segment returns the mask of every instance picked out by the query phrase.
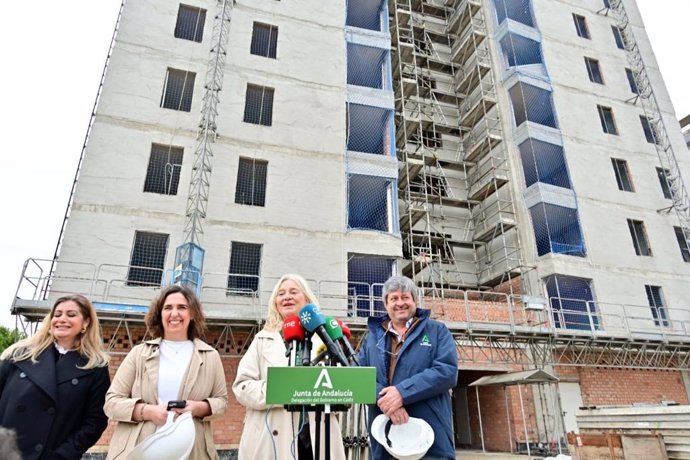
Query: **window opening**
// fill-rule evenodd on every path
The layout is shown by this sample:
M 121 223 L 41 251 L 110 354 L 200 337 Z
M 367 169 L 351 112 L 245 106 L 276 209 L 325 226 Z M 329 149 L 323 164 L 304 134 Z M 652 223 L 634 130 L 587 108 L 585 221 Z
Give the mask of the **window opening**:
M 260 160 L 245 158 L 240 158 L 239 163 L 235 194 L 235 203 L 256 206 L 265 206 L 267 168 L 268 162 Z
M 604 83 L 600 68 L 599 61 L 591 58 L 585 57 L 585 61 L 588 74 L 590 81 L 595 83 L 602 84 Z
M 226 295 L 231 296 L 253 296 L 258 294 L 259 284 L 259 278 L 261 259 L 261 254 L 262 244 L 257 244 L 232 241 L 231 246 Z
M 598 105 L 597 107 L 603 131 L 608 134 L 612 134 L 617 135 L 618 133 L 614 118 L 613 113 L 611 108 Z
M 658 136 L 656 135 L 655 128 L 647 117 L 641 115 L 640 120 L 645 137 L 648 143 L 656 144 L 657 142 Z
M 668 199 L 672 199 L 673 197 L 669 182 L 671 179 L 669 170 L 663 168 L 657 167 L 656 169 L 658 177 L 664 198 Z
M 548 277 L 544 280 L 554 319 L 554 323 L 557 328 L 585 330 L 599 329 L 599 321 L 593 300 L 593 293 L 591 287 L 591 280 L 555 274 Z
M 136 231 L 128 271 L 126 284 L 129 286 L 160 286 L 161 284 L 167 250 L 169 234 L 165 234 L 139 231 Z
M 144 192 L 156 193 L 167 195 L 176 195 L 178 190 L 181 166 L 183 157 L 183 149 L 180 147 L 176 147 L 157 144 L 152 144 L 150 157 L 147 170 L 144 187 Z
M 630 192 L 634 192 L 633 184 L 632 183 L 629 172 L 627 162 L 624 160 L 612 158 L 611 160 L 615 174 L 617 183 L 619 190 Z
M 639 95 L 639 91 L 634 76 L 634 75 L 630 68 L 626 68 L 625 70 L 630 89 L 633 94 Z
M 250 54 L 261 56 L 276 59 L 277 41 L 278 29 L 276 26 L 254 22 L 253 27 L 252 38 L 250 48 Z
M 590 36 L 586 20 L 584 16 L 573 14 L 573 18 L 576 29 L 578 36 L 583 38 L 590 39 Z
M 662 290 L 660 286 L 645 285 L 646 294 L 654 322 L 655 326 L 669 327 L 669 322 L 666 307 L 663 300 Z
M 272 88 L 248 84 L 246 91 L 246 98 L 244 114 L 244 121 L 248 123 L 259 124 L 267 126 L 272 126 L 272 113 L 274 93 L 274 89 Z
M 348 258 L 348 315 L 360 317 L 379 316 L 386 313 L 382 297 L 382 289 L 385 282 L 394 272 L 394 260 L 389 258 L 349 253 Z
M 682 257 L 684 262 L 690 262 L 690 247 L 688 242 L 688 238 L 686 237 L 685 233 L 681 227 L 674 227 L 674 231 L 681 251 Z
M 176 69 L 168 68 L 166 74 L 162 99 L 161 100 L 161 107 L 176 110 L 190 112 L 191 108 L 194 83 L 195 79 L 195 73 Z
M 174 37 L 198 42 L 202 42 L 204 25 L 206 16 L 206 10 L 199 8 L 181 4 L 179 7 L 176 25 L 174 32 Z
M 617 48 L 621 49 L 625 48 L 620 28 L 616 26 L 611 26 L 612 31 Z
M 632 238 L 635 251 L 638 256 L 652 256 L 652 251 L 648 241 L 644 224 L 642 221 L 629 219 L 627 220 L 630 233 Z

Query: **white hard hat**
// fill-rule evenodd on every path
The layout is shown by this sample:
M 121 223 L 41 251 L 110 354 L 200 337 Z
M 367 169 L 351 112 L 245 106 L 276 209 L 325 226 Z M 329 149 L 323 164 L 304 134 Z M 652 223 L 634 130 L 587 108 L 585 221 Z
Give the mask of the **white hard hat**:
M 186 460 L 188 457 L 193 447 L 195 439 L 195 427 L 191 412 L 185 412 L 181 414 L 173 421 L 176 412 L 169 411 L 166 423 L 153 434 L 145 439 L 132 450 L 126 460 Z
M 393 425 L 388 416 L 380 414 L 373 420 L 371 428 L 371 434 L 388 452 L 393 457 L 400 460 L 417 460 L 421 459 L 432 445 L 434 441 L 434 433 L 432 428 L 427 422 L 420 418 L 410 417 L 408 422 L 404 424 Z

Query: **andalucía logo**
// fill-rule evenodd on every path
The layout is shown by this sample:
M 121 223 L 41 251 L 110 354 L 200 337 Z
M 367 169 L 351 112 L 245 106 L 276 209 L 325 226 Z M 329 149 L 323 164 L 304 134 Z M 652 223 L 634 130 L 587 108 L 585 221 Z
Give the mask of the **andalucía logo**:
M 428 335 L 425 334 L 422 338 L 420 345 L 423 346 L 431 347 L 432 345 L 429 340 Z
M 300 319 L 302 323 L 307 323 L 308 325 L 311 321 L 311 315 L 309 312 L 305 311 L 303 312 L 301 312 L 301 316 Z

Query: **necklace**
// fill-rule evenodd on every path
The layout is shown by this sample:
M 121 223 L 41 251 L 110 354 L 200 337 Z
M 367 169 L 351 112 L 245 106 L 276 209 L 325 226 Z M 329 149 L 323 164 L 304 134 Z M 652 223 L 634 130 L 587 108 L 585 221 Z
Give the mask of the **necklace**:
M 166 349 L 172 350 L 175 354 L 179 354 L 179 352 L 186 348 L 190 342 L 189 340 L 181 341 L 173 341 L 164 339 L 163 342 L 162 342 Z

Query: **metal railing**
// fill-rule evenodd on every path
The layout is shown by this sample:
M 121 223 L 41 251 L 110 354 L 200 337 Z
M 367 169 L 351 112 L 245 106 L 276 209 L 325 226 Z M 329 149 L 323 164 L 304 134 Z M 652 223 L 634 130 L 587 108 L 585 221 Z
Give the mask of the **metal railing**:
M 574 298 L 552 297 L 537 305 L 519 295 L 484 290 L 446 290 L 444 298 L 422 298 L 419 307 L 431 309 L 433 317 L 446 323 L 451 330 L 502 332 L 511 334 L 528 333 L 540 333 L 556 336 L 565 334 L 598 337 L 639 338 L 690 342 L 690 307 L 657 307 L 583 300 Z M 48 270 L 53 260 L 29 259 L 25 263 L 12 307 L 14 314 L 22 314 L 22 308 L 31 305 L 48 307 L 49 301 L 67 293 L 82 293 L 95 302 L 129 305 L 147 305 L 160 289 L 160 285 L 129 285 L 125 275 L 129 267 L 124 265 L 59 262 L 58 276 Z M 260 321 L 265 317 L 268 300 L 277 278 L 263 278 L 259 276 L 205 272 L 199 297 L 213 316 Z M 325 315 L 359 317 L 383 314 L 382 284 L 316 279 L 307 280 L 322 304 Z M 236 292 L 228 288 L 228 277 L 246 277 L 253 280 L 258 289 Z

